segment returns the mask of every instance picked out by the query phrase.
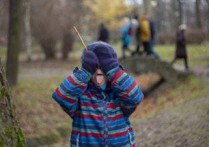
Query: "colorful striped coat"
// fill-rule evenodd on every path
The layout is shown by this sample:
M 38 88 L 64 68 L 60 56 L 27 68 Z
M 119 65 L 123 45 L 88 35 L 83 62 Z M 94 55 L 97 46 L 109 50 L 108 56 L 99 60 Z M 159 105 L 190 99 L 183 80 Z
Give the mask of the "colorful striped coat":
M 56 89 L 52 96 L 60 105 L 64 110 L 73 120 L 72 124 L 71 141 L 71 147 L 106 147 L 104 146 L 113 147 L 131 147 L 135 146 L 134 132 L 133 131 L 130 124 L 129 117 L 134 111 L 137 106 L 143 98 L 142 92 L 140 88 L 136 83 L 133 77 L 129 76 L 125 71 L 118 67 L 113 69 L 108 72 L 107 77 L 111 82 L 108 82 L 107 88 L 103 90 L 99 87 L 95 86 L 90 80 L 90 75 L 83 69 L 76 68 L 72 74 L 64 80 L 60 86 Z

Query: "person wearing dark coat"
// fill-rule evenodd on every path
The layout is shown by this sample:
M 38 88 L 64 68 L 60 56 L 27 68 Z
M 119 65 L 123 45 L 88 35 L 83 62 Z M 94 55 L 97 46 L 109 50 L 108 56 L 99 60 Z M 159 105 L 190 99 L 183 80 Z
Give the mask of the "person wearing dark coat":
M 186 69 L 190 68 L 188 66 L 188 61 L 186 47 L 186 40 L 185 35 L 186 25 L 184 24 L 182 24 L 177 31 L 176 36 L 176 50 L 175 57 L 173 61 L 170 63 L 172 64 L 178 59 L 183 59 L 185 64 L 185 69 Z
M 109 32 L 107 28 L 104 23 L 101 23 L 99 29 L 98 37 L 98 41 L 108 42 L 109 40 Z
M 155 24 L 153 20 L 149 20 L 150 26 L 150 32 L 151 36 L 149 44 L 150 44 L 149 50 L 147 51 L 148 53 L 148 55 L 153 55 L 156 59 L 160 59 L 160 57 L 156 51 L 155 51 L 154 47 L 156 40 L 156 35 Z

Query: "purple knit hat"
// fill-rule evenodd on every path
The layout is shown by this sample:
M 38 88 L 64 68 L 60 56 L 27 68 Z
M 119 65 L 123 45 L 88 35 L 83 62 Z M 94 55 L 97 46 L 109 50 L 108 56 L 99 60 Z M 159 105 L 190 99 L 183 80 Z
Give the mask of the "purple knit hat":
M 92 43 L 87 46 L 87 49 L 90 51 L 94 52 L 96 55 L 99 61 L 101 66 L 104 66 L 101 68 L 106 71 L 115 67 L 118 65 L 118 61 L 116 52 L 115 51 L 112 46 L 107 43 L 101 41 L 97 41 L 97 42 Z
M 115 51 L 112 46 L 107 43 L 100 41 L 96 41 L 98 42 L 94 42 L 88 45 L 87 48 L 88 50 L 92 51 L 96 54 L 98 58 L 101 57 L 101 53 L 103 55 L 108 54 L 112 56 L 113 58 L 117 58 L 117 55 Z

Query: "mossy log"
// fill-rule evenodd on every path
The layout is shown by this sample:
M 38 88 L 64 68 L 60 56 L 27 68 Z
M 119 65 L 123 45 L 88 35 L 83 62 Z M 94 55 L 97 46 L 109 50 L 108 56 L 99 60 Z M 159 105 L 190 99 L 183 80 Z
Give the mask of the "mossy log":
M 121 61 L 122 64 L 128 72 L 137 73 L 143 73 L 150 72 L 158 74 L 159 76 L 165 80 L 165 82 L 171 83 L 184 79 L 189 75 L 191 74 L 190 72 L 186 72 L 180 71 L 175 70 L 170 63 L 160 60 L 156 59 L 152 57 L 142 56 L 136 56 L 122 60 Z

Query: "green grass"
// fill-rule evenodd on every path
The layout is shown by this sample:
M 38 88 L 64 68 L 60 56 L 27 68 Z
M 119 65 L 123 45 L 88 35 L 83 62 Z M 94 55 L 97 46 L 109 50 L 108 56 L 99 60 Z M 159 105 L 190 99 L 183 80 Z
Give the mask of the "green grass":
M 55 88 L 59 85 L 62 80 L 62 77 L 52 77 L 54 78 L 36 79 L 29 79 L 20 81 L 18 86 L 13 89 L 13 93 L 16 106 L 17 114 L 24 132 L 27 136 L 28 137 L 36 137 L 40 135 L 44 135 L 52 133 L 58 128 L 61 127 L 65 127 L 69 129 L 70 125 L 70 119 L 67 119 L 68 117 L 51 97 L 51 95 Z
M 6 53 L 6 47 L 2 46 L 0 46 L 0 59 L 4 59 L 5 61 Z
M 187 48 L 188 58 L 190 68 L 191 67 L 199 66 L 204 67 L 209 67 L 209 42 L 206 42 L 206 43 L 199 45 L 188 45 Z M 172 61 L 175 55 L 175 45 L 157 45 L 156 48 L 156 50 L 160 55 L 163 61 L 164 60 L 170 62 Z M 178 61 L 175 63 L 182 64 L 183 64 L 183 60 L 182 61 Z
M 188 58 L 190 67 L 200 66 L 205 67 L 209 67 L 209 42 L 205 42 L 205 43 L 198 45 L 187 45 Z M 175 53 L 175 45 L 156 45 L 155 49 L 158 52 L 161 57 L 161 59 L 169 62 L 173 60 Z M 73 51 L 69 54 L 69 58 L 73 60 L 77 60 L 80 59 L 83 49 L 83 47 L 81 43 L 77 42 L 74 44 L 74 48 Z M 115 48 L 119 58 L 122 54 L 121 49 L 121 42 L 119 42 L 112 44 L 114 48 Z M 0 58 L 5 59 L 6 55 L 6 48 L 2 46 L 0 46 Z M 39 45 L 34 45 L 33 48 L 32 53 L 37 54 L 42 53 L 41 49 Z M 175 63 L 179 64 L 183 64 L 183 61 L 180 60 Z M 19 54 L 25 56 L 26 52 L 22 51 Z M 134 46 L 131 46 L 131 49 L 134 50 Z
M 139 108 L 140 109 L 137 109 L 135 113 L 140 113 L 144 116 L 140 117 L 140 121 L 147 121 L 151 118 L 155 117 L 158 112 L 171 107 L 175 107 L 177 105 L 196 99 L 203 97 L 208 95 L 209 87 L 208 82 L 204 81 L 204 80 L 192 75 L 180 83 L 179 82 L 175 84 L 172 86 L 170 85 L 167 87 L 164 86 L 159 92 L 158 90 L 158 97 L 151 99 L 144 99 L 145 103 L 142 103 Z M 131 119 L 132 123 L 137 124 L 139 120 L 139 118 L 137 117 L 132 117 Z M 154 105 L 151 110 L 149 107 L 147 106 L 151 104 Z M 148 113 L 143 109 L 145 109 L 150 112 Z M 144 112 L 146 112 L 146 115 L 143 115 Z

